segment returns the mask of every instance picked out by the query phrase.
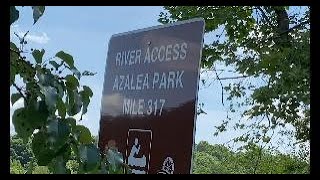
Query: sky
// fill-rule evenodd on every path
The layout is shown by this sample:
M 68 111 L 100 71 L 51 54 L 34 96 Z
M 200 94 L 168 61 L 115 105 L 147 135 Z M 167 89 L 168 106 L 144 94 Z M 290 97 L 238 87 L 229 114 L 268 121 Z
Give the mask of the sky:
M 159 25 L 158 18 L 160 13 L 164 9 L 161 7 L 140 7 L 136 6 L 128 7 L 123 6 L 119 7 L 96 7 L 92 6 L 88 7 L 79 6 L 73 7 L 56 7 L 52 6 L 46 7 L 45 13 L 33 27 L 33 23 L 31 7 L 19 7 L 20 14 L 20 19 L 16 21 L 10 30 L 11 34 L 11 40 L 17 42 L 17 38 L 13 34 L 15 31 L 19 36 L 29 30 L 29 34 L 25 37 L 28 42 L 27 48 L 42 49 L 46 50 L 44 59 L 54 56 L 58 51 L 62 50 L 72 55 L 75 61 L 75 66 L 82 71 L 87 70 L 98 73 L 94 76 L 90 77 L 83 77 L 80 82 L 81 85 L 88 85 L 94 93 L 86 115 L 80 123 L 88 127 L 91 131 L 93 135 L 97 135 L 99 130 L 100 112 L 103 82 L 105 69 L 109 38 L 114 34 L 125 32 L 148 27 Z M 196 126 L 195 139 L 196 143 L 203 140 L 207 141 L 211 144 L 216 144 L 226 142 L 241 132 L 230 131 L 218 136 L 212 136 L 215 131 L 214 126 L 220 125 L 221 121 L 226 118 L 226 109 L 221 102 L 221 86 L 216 80 L 211 86 L 205 87 L 200 84 L 198 95 L 198 100 L 205 104 L 204 109 L 207 114 L 202 114 L 197 117 Z M 10 112 L 12 116 L 14 109 L 21 107 L 23 103 L 22 98 L 16 103 L 10 106 Z M 204 41 L 207 42 L 214 36 L 206 35 Z M 14 131 L 12 123 L 10 123 L 10 133 Z M 9 91 L 14 92 L 14 88 L 11 87 Z

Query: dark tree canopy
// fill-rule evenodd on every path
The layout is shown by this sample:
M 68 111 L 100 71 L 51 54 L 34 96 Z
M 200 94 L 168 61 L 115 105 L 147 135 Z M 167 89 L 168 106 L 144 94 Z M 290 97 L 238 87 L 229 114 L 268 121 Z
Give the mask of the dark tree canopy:
M 166 23 L 198 17 L 202 17 L 206 21 L 205 32 L 209 37 L 203 48 L 202 68 L 213 70 L 216 74 L 213 78 L 219 80 L 224 92 L 228 95 L 227 99 L 230 104 L 230 112 L 234 112 L 237 106 L 242 110 L 241 115 L 251 120 L 249 126 L 245 120 L 234 124 L 234 129 L 243 129 L 248 128 L 253 130 L 235 139 L 235 141 L 250 142 L 261 142 L 268 143 L 272 137 L 276 128 L 293 125 L 295 139 L 299 142 L 307 142 L 310 138 L 310 20 L 310 7 L 254 6 L 210 6 L 202 7 L 166 6 L 165 11 L 160 13 L 159 22 Z M 218 63 L 222 63 L 227 67 L 233 67 L 237 76 L 233 77 L 219 77 L 216 67 Z M 228 117 L 217 129 L 217 133 L 225 131 L 229 122 L 237 120 Z M 227 79 L 233 79 L 232 83 L 223 86 L 221 82 Z M 213 37 L 209 35 L 217 34 Z

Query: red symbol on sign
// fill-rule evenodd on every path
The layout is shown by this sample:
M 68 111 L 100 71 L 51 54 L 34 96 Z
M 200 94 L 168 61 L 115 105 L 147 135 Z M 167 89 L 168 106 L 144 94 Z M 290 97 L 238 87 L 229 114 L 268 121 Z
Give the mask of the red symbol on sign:
M 127 140 L 126 157 L 127 164 L 129 165 L 131 169 L 133 174 L 147 174 L 149 169 L 150 156 L 151 148 L 152 132 L 151 130 L 133 129 L 129 129 L 128 134 Z

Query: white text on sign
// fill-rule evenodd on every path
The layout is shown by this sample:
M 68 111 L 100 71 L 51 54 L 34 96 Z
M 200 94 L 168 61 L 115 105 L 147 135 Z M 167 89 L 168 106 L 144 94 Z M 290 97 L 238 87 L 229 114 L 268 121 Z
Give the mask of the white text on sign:
M 116 55 L 116 66 L 129 66 L 137 64 L 147 63 L 162 62 L 167 62 L 173 60 L 173 61 L 178 60 L 185 60 L 187 53 L 188 44 L 184 42 L 183 43 L 177 44 L 173 44 L 151 47 L 147 47 L 146 51 L 145 52 L 143 57 L 142 54 L 142 50 L 140 49 L 130 50 L 117 52 Z
M 166 100 L 164 99 L 150 99 L 146 101 L 145 99 L 136 99 L 124 98 L 123 107 L 123 114 L 128 115 L 148 115 L 161 116 Z
M 116 91 L 131 90 L 138 90 L 159 89 L 168 89 L 183 88 L 183 83 L 182 79 L 184 72 L 184 70 L 180 71 L 175 71 L 163 72 L 161 73 L 155 72 L 152 74 L 147 73 L 134 75 L 135 74 L 120 75 L 116 75 L 114 81 L 113 87 L 112 89 L 113 91 L 118 90 Z
M 129 68 L 133 68 L 134 65 L 140 65 L 142 64 L 147 65 L 151 63 L 167 63 L 175 61 L 177 62 L 186 63 L 186 58 L 188 54 L 188 45 L 185 41 L 180 43 L 154 46 L 149 45 L 143 50 L 139 48 L 119 51 L 115 55 L 115 68 L 125 69 Z M 113 81 L 112 91 L 138 91 L 147 90 L 151 91 L 156 90 L 161 90 L 184 89 L 184 83 L 183 79 L 185 71 L 180 69 L 181 70 L 169 70 L 162 72 L 157 72 L 121 74 L 115 74 Z M 125 97 L 123 100 L 123 106 L 122 111 L 124 115 L 149 115 L 160 116 L 162 115 L 166 100 L 164 99 L 147 99 L 131 98 Z

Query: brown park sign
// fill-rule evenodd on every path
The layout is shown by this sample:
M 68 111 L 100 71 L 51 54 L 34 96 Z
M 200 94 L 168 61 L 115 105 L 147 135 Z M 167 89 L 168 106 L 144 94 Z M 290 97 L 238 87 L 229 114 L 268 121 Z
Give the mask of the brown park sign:
M 195 124 L 200 61 L 203 39 L 204 21 L 198 18 L 189 20 L 113 35 L 110 40 L 108 48 L 107 63 L 105 72 L 101 110 L 101 115 L 99 137 L 99 147 L 103 148 L 111 140 L 115 141 L 119 151 L 124 155 L 125 162 L 132 168 L 132 172 L 136 174 L 146 174 L 167 173 L 172 174 L 191 173 L 192 154 L 194 143 Z

